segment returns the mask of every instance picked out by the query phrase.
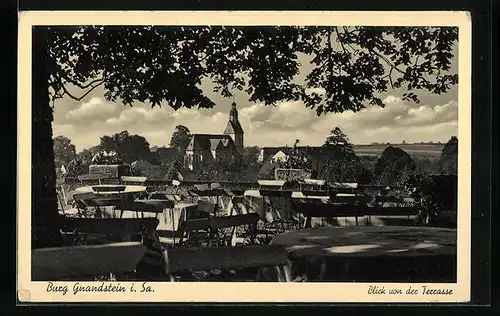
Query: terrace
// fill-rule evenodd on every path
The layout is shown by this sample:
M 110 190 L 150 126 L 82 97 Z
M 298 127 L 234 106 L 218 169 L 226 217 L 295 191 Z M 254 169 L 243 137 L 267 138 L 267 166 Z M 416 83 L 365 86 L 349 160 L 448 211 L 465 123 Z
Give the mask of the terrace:
M 170 183 L 149 180 L 144 177 L 122 177 L 106 184 L 94 177 L 80 177 L 78 187 L 71 180 L 59 186 L 60 213 L 64 223 L 61 229 L 66 245 L 60 248 L 38 249 L 32 251 L 32 280 L 83 280 L 112 275 L 114 279 L 185 281 L 237 280 L 256 281 L 408 281 L 419 282 L 430 281 L 453 282 L 456 277 L 456 230 L 421 226 L 422 212 L 419 200 L 411 196 L 388 196 L 391 188 L 353 183 L 329 183 L 323 180 L 305 179 L 298 181 L 271 180 L 239 183 L 227 182 L 174 181 Z

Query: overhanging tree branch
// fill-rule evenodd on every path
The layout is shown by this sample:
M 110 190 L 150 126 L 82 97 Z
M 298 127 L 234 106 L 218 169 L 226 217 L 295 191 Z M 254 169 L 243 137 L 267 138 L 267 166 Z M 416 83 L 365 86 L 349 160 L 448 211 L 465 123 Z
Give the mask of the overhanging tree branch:
M 339 32 L 337 27 L 335 27 L 335 30 L 337 35 L 337 39 L 341 46 L 344 52 L 344 53 L 348 54 L 347 53 L 342 40 L 341 40 Z
M 391 69 L 395 69 L 397 71 L 402 74 L 406 74 L 405 73 L 404 71 L 400 69 L 385 56 L 382 54 L 378 52 L 374 49 L 372 49 L 368 50 L 374 54 L 379 57 L 387 63 L 387 65 L 391 67 Z
M 93 86 L 86 92 L 81 96 L 80 97 L 76 97 L 69 92 L 63 84 L 61 86 L 65 94 L 67 95 L 74 100 L 79 101 L 80 101 L 96 88 L 101 85 L 106 81 L 103 80 L 97 84 Z

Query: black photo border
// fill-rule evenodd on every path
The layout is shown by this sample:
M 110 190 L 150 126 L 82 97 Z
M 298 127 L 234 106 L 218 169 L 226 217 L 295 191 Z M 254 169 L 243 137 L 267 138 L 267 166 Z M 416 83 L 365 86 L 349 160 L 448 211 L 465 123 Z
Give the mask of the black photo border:
M 477 311 L 485 310 L 492 303 L 491 286 L 491 213 L 492 199 L 495 195 L 492 186 L 493 167 L 498 162 L 492 154 L 492 127 L 493 121 L 492 90 L 492 42 L 493 2 L 487 0 L 393 1 L 386 0 L 372 1 L 351 0 L 340 3 L 325 0 L 275 1 L 195 1 L 180 0 L 175 3 L 166 3 L 160 0 L 147 1 L 117 0 L 43 0 L 20 0 L 18 11 L 55 10 L 225 10 L 349 10 L 380 11 L 384 10 L 406 11 L 417 10 L 432 11 L 436 10 L 469 11 L 472 18 L 472 191 L 471 224 L 471 302 L 462 304 L 420 304 L 411 311 L 420 313 L 427 312 L 428 307 L 432 305 L 432 310 L 439 313 L 448 312 L 448 307 L 464 307 L 463 311 L 470 313 L 470 306 L 476 306 Z M 246 313 L 279 312 L 278 308 L 284 308 L 286 312 L 301 314 L 306 313 L 352 312 L 375 311 L 372 306 L 377 305 L 376 311 L 384 314 L 395 306 L 399 309 L 411 304 L 319 304 L 315 303 L 257 304 L 190 304 L 124 303 L 127 309 L 121 309 L 119 313 L 134 314 L 143 313 L 146 306 L 153 312 L 159 312 L 163 315 L 188 311 L 195 312 L 221 313 L 230 311 L 230 307 L 239 307 L 233 312 Z M 17 135 L 16 99 L 17 95 L 17 60 L 10 63 L 12 70 L 8 86 L 11 93 L 9 99 L 14 106 L 7 111 L 9 122 L 6 126 L 11 129 L 10 135 Z M 90 303 L 69 304 L 67 313 L 80 312 L 86 314 L 95 307 L 106 313 L 110 308 L 108 304 Z M 17 55 L 17 11 L 9 6 L 7 14 L 14 27 L 9 39 L 16 57 Z M 47 312 L 54 312 L 63 304 L 57 303 L 49 304 L 25 304 L 17 311 L 30 312 L 36 306 L 49 305 Z M 14 239 L 16 228 L 16 216 L 11 214 Z M 17 173 L 11 172 L 14 182 L 10 187 L 15 187 Z M 14 277 L 15 284 L 15 262 L 11 265 L 14 269 L 10 274 Z M 16 205 L 14 193 L 10 204 Z M 16 152 L 14 148 L 14 169 L 16 162 Z M 9 297 L 16 299 L 15 294 Z M 16 140 L 16 136 L 8 138 Z

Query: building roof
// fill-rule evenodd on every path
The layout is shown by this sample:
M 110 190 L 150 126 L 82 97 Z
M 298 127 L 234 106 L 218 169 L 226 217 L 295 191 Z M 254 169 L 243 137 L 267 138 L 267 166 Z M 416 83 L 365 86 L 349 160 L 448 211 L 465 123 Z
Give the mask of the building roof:
M 298 146 L 294 148 L 295 147 L 280 146 L 282 147 L 265 147 L 261 148 L 261 149 L 263 153 L 263 160 L 265 160 L 281 151 L 282 152 L 288 155 L 292 153 L 294 149 L 297 150 L 302 153 L 308 151 L 312 153 L 322 147 L 315 146 L 317 147 L 311 146 Z
M 228 135 L 220 134 L 193 134 L 190 142 L 186 150 L 193 150 L 197 149 L 204 150 L 208 150 L 212 151 L 217 149 L 221 146 L 224 147 L 233 146 L 233 142 L 232 138 Z
M 229 120 L 231 121 L 228 121 L 227 125 L 224 131 L 224 134 L 244 134 L 243 130 L 239 121 L 236 121 L 236 122 Z

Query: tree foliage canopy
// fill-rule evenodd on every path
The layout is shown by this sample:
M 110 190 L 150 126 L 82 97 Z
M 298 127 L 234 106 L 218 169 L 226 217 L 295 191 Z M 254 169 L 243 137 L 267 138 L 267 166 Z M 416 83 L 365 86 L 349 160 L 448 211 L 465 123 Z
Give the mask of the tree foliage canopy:
M 458 138 L 453 135 L 445 145 L 442 150 L 441 156 L 439 162 L 441 171 L 452 174 L 456 174 L 458 169 Z
M 76 147 L 72 144 L 70 139 L 64 136 L 58 136 L 53 138 L 53 142 L 54 156 L 56 164 L 56 168 L 62 164 L 67 164 L 76 157 Z
M 303 100 L 306 106 L 316 110 L 318 114 L 330 112 L 359 111 L 368 104 L 384 106 L 379 94 L 391 87 L 411 91 L 402 97 L 419 102 L 415 91 L 425 91 L 438 94 L 445 92 L 458 82 L 458 74 L 450 73 L 453 47 L 458 38 L 458 29 L 454 27 L 204 27 L 140 27 L 85 26 L 73 28 L 50 27 L 45 40 L 49 45 L 48 71 L 50 76 L 51 95 L 53 100 L 66 95 L 78 100 L 99 86 L 103 86 L 108 100 L 130 105 L 135 101 L 150 102 L 153 106 L 167 104 L 176 110 L 182 107 L 212 108 L 214 103 L 199 86 L 205 77 L 213 82 L 215 92 L 230 98 L 236 90 L 243 90 L 249 94 L 249 101 L 273 104 L 279 101 Z M 312 70 L 305 74 L 305 83 L 294 81 L 300 70 L 299 54 L 311 60 Z M 84 95 L 76 96 L 70 86 L 81 88 Z
M 191 133 L 189 129 L 185 126 L 181 125 L 177 125 L 179 126 L 176 126 L 171 138 L 169 146 L 172 148 L 178 148 L 180 153 L 183 154 L 189 144 L 191 137 Z
M 347 135 L 343 133 L 339 127 L 335 127 L 326 139 L 321 149 L 321 155 L 323 156 L 318 165 L 318 176 L 329 181 L 348 182 L 357 181 L 358 176 L 363 170 L 360 159 L 356 154 L 353 146 L 349 141 Z
M 113 151 L 117 152 L 126 163 L 131 163 L 137 160 L 144 160 L 149 161 L 151 158 L 151 153 L 149 148 L 149 144 L 144 137 L 137 135 L 130 135 L 127 131 L 123 131 L 110 136 L 105 136 L 101 137 L 100 144 L 100 149 L 107 151 Z
M 378 183 L 389 185 L 397 185 L 405 182 L 407 177 L 411 177 L 416 168 L 416 164 L 409 154 L 400 148 L 389 146 L 383 151 L 376 164 L 374 170 L 374 177 Z

